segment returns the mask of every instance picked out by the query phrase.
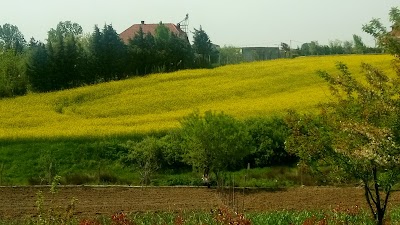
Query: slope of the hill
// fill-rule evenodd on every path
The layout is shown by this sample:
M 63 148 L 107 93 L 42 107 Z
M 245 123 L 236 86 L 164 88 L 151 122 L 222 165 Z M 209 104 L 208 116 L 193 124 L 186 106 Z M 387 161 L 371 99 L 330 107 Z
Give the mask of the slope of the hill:
M 346 63 L 354 74 L 361 74 L 360 66 L 361 62 L 369 63 L 389 73 L 391 56 L 386 55 L 351 55 L 344 56 L 307 57 L 250 63 L 222 67 L 210 70 L 189 70 L 166 74 L 159 74 L 90 86 L 64 91 L 41 94 L 31 94 L 13 99 L 6 99 L 0 100 L 0 139 L 73 137 L 92 136 L 125 135 L 131 133 L 165 130 L 178 126 L 181 118 L 196 110 L 202 111 L 211 110 L 221 111 L 239 118 L 281 113 L 288 109 L 294 109 L 302 111 L 312 110 L 320 102 L 329 100 L 329 93 L 323 80 L 316 75 L 316 70 L 326 70 L 335 74 L 335 63 L 339 61 Z

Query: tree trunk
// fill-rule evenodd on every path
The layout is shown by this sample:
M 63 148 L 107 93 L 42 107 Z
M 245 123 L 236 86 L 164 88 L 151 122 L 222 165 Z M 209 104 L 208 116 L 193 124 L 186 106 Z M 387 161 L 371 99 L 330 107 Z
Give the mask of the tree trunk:
M 385 212 L 381 209 L 379 209 L 377 215 L 377 225 L 383 225 L 384 213 Z
M 383 200 L 383 196 L 381 196 L 381 193 L 379 189 L 379 183 L 377 175 L 377 171 L 376 167 L 372 169 L 373 179 L 373 186 L 369 186 L 368 180 L 363 180 L 364 184 L 365 194 L 367 202 L 370 208 L 372 214 L 375 220 L 377 225 L 383 225 L 384 223 L 384 217 L 386 210 L 387 205 L 391 190 L 391 188 L 385 191 L 386 196 L 385 197 L 384 201 L 381 200 Z
M 376 212 L 375 217 L 377 224 L 378 225 L 383 225 L 384 217 L 388 200 L 390 193 L 390 189 L 387 190 L 384 202 L 382 207 L 381 199 L 382 199 L 380 194 L 377 174 L 377 170 L 376 165 L 373 169 L 374 188 L 375 190 L 375 200 L 374 202 L 376 206 Z

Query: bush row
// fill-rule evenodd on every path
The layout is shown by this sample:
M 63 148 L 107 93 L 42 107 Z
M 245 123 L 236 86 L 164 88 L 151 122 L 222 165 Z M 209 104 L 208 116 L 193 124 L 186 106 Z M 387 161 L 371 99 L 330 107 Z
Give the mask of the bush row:
M 19 184 L 49 184 L 55 175 L 61 175 L 64 184 L 85 184 L 92 183 L 125 184 L 136 183 L 140 180 L 141 184 L 149 184 L 157 176 L 164 176 L 165 180 L 157 182 L 161 184 L 176 184 L 197 183 L 186 176 L 180 177 L 168 176 L 194 172 L 201 173 L 205 172 L 215 175 L 228 171 L 237 171 L 248 167 L 257 168 L 284 165 L 291 165 L 297 162 L 297 158 L 287 153 L 285 149 L 285 141 L 288 135 L 288 128 L 282 118 L 253 118 L 242 121 L 221 113 L 206 112 L 205 116 L 194 113 L 183 120 L 181 128 L 167 132 L 97 140 L 35 140 L 0 143 L 0 185 Z

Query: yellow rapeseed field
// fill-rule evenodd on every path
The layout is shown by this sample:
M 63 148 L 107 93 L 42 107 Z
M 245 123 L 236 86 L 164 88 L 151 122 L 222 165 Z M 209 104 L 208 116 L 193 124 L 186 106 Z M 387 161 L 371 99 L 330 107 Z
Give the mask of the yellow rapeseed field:
M 165 74 L 158 74 L 89 86 L 58 92 L 39 94 L 31 94 L 17 98 L 0 100 L 0 139 L 48 138 L 71 137 L 93 137 L 126 135 L 136 133 L 165 130 L 179 126 L 179 120 L 183 117 L 196 110 L 203 112 L 209 110 L 222 111 L 241 119 L 256 116 L 265 116 L 284 113 L 287 109 L 295 109 L 299 111 L 313 111 L 318 103 L 330 100 L 330 94 L 324 81 L 316 75 L 316 70 L 325 70 L 331 73 L 336 73 L 335 63 L 339 61 L 346 63 L 354 74 L 361 74 L 360 62 L 369 63 L 391 74 L 391 68 L 390 64 L 392 57 L 387 55 L 352 55 L 346 56 L 304 57 L 293 59 L 284 59 L 227 66 L 214 69 L 188 70 Z

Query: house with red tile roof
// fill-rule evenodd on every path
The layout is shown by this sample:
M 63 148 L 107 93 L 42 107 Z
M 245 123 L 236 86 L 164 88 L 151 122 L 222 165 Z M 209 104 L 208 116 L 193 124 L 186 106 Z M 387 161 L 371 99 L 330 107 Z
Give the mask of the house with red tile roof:
M 393 25 L 392 28 L 391 34 L 397 38 L 400 39 L 400 25 L 396 25 L 398 26 Z
M 142 20 L 140 24 L 135 24 L 128 28 L 119 35 L 125 44 L 128 44 L 130 39 L 134 38 L 135 34 L 137 34 L 141 27 L 145 35 L 149 33 L 154 36 L 156 32 L 156 29 L 159 24 L 147 24 L 143 21 Z M 188 37 L 186 33 L 181 29 L 180 24 L 176 25 L 172 23 L 164 23 L 166 24 L 162 24 L 167 27 L 170 31 L 179 37 L 188 40 Z

